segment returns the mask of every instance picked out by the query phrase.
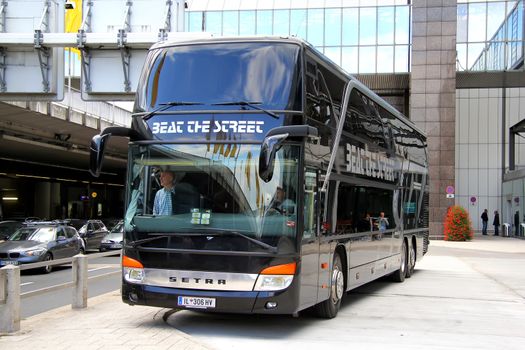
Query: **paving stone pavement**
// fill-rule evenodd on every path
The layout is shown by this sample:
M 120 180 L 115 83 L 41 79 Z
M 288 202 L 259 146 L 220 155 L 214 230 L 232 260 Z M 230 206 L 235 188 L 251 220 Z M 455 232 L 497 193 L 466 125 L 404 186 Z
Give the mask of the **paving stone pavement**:
M 0 349 L 29 348 L 58 350 L 63 349 L 139 349 L 143 350 L 152 349 L 201 350 L 211 349 L 195 339 L 165 323 L 162 317 L 169 309 L 138 306 L 132 306 L 122 303 L 119 291 L 88 299 L 88 308 L 81 310 L 72 310 L 70 306 L 66 306 L 37 315 L 21 321 L 21 331 L 15 334 L 0 336 Z

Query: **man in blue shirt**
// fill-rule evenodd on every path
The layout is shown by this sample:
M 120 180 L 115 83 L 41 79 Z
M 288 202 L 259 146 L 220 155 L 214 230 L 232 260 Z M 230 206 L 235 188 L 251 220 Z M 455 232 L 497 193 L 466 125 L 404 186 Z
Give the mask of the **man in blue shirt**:
M 153 215 L 173 215 L 173 203 L 172 203 L 174 192 L 175 194 L 174 185 L 174 176 L 173 172 L 169 171 L 162 171 L 160 175 L 160 184 L 164 187 L 158 190 L 155 196 L 153 210 Z

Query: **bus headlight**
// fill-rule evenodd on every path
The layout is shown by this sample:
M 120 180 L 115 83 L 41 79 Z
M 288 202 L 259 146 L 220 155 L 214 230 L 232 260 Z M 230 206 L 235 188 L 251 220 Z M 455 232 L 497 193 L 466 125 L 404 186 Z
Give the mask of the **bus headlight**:
M 136 260 L 124 255 L 122 258 L 122 265 L 124 278 L 127 282 L 136 283 L 142 283 L 144 278 L 144 266 L 140 261 Z
M 285 289 L 289 287 L 293 281 L 293 277 L 296 271 L 296 262 L 291 263 L 273 266 L 268 267 L 262 270 L 259 275 L 255 284 L 254 291 L 276 291 Z
M 123 270 L 124 275 L 124 279 L 128 282 L 135 283 L 142 283 L 144 276 L 144 270 L 142 269 L 136 268 L 132 268 L 124 267 Z
M 293 275 L 259 275 L 256 282 L 254 289 L 256 291 L 276 291 L 288 288 L 291 284 L 293 280 Z

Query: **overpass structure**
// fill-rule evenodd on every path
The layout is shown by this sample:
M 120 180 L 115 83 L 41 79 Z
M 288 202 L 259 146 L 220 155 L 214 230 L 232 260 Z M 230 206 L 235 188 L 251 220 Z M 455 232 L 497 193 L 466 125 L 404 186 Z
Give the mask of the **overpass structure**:
M 108 126 L 131 124 L 131 112 L 110 101 L 133 99 L 134 91 L 147 50 L 152 44 L 160 40 L 174 39 L 184 27 L 184 1 L 154 0 L 114 1 L 92 0 L 77 1 L 51 0 L 2 0 L 0 4 L 0 101 L 0 155 L 0 218 L 34 216 L 45 218 L 84 217 L 120 217 L 123 210 L 123 186 L 126 167 L 127 141 L 115 137 L 108 145 L 108 155 L 102 175 L 97 180 L 88 173 L 89 145 L 92 136 Z M 69 57 L 65 48 L 74 48 L 81 58 L 81 76 L 65 76 L 65 63 Z M 64 22 L 68 10 L 82 19 L 76 28 L 65 28 Z

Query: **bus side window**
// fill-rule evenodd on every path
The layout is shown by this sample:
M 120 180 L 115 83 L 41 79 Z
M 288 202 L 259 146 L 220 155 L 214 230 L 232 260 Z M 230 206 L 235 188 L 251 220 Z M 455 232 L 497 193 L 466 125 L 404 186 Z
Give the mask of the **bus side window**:
M 304 226 L 303 239 L 306 240 L 315 237 L 316 233 L 317 220 L 316 219 L 316 208 L 317 176 L 316 172 L 312 169 L 306 169 L 305 173 L 304 194 Z

